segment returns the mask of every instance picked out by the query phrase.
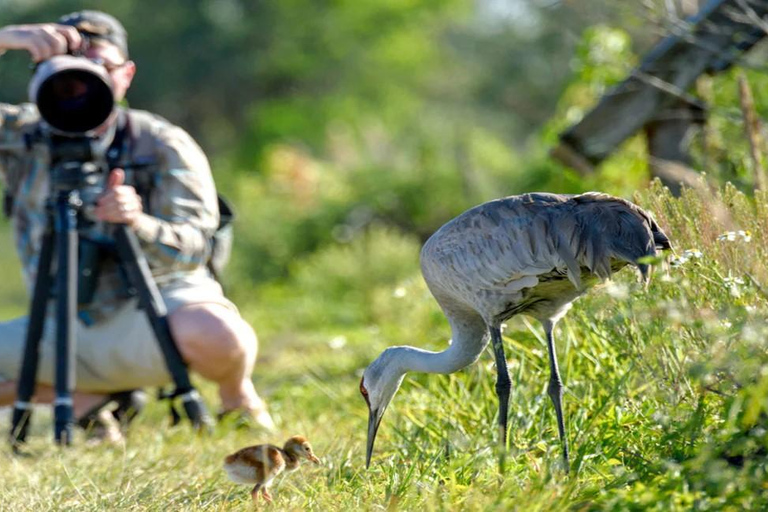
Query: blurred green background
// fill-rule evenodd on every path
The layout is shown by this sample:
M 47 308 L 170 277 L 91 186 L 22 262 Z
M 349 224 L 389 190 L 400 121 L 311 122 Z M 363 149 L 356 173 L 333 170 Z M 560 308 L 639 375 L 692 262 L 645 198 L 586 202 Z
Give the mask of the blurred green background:
M 375 315 L 374 289 L 415 273 L 420 244 L 439 226 L 468 207 L 489 199 L 529 191 L 575 192 L 594 189 L 629 197 L 649 181 L 644 143 L 640 138 L 631 140 L 593 175 L 583 176 L 548 158 L 559 132 L 580 117 L 610 85 L 622 79 L 644 53 L 668 28 L 667 2 L 520 0 L 399 0 L 383 2 L 289 0 L 277 2 L 171 0 L 166 2 L 30 1 L 0 0 L 0 25 L 49 21 L 75 9 L 94 8 L 110 12 L 124 22 L 138 73 L 127 100 L 132 107 L 154 111 L 187 129 L 209 154 L 220 190 L 234 202 L 238 213 L 235 256 L 224 278 L 231 294 L 248 311 L 261 333 L 328 324 L 357 325 L 369 323 Z M 751 188 L 734 78 L 731 73 L 704 79 L 712 116 L 706 144 L 709 174 L 747 190 Z M 9 318 L 27 309 L 12 250 L 7 220 L 1 222 L 2 263 L 8 276 L 0 287 L 0 318 Z M 0 59 L 0 102 L 23 102 L 30 71 L 27 54 L 11 51 Z M 759 113 L 766 109 L 763 92 L 767 83 L 761 69 L 749 69 Z

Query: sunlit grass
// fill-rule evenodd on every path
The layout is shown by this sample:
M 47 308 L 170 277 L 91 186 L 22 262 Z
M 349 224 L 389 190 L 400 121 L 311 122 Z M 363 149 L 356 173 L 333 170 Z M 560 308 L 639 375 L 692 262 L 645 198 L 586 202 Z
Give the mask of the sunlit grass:
M 12 239 L 10 225 L 6 219 L 2 218 L 0 222 L 0 254 L 0 301 L 0 321 L 17 316 L 25 312 L 28 306 L 28 301 L 21 274 L 21 269 Z
M 683 510 L 760 509 L 768 504 L 766 465 L 768 395 L 766 221 L 768 202 L 763 195 L 753 202 L 730 188 L 718 197 L 691 193 L 676 201 L 657 188 L 635 199 L 653 211 L 675 245 L 677 256 L 694 249 L 702 254 L 659 267 L 647 292 L 628 269 L 577 303 L 555 332 L 566 391 L 564 401 L 572 450 L 572 473 L 567 477 L 559 467 L 561 451 L 552 407 L 546 392 L 548 369 L 542 331 L 534 321 L 519 317 L 508 322 L 505 336 L 512 379 L 510 448 L 505 475 L 498 475 L 494 358 L 486 352 L 475 365 L 449 376 L 410 374 L 385 415 L 370 471 L 363 468 L 367 412 L 357 390 L 362 369 L 387 345 L 406 343 L 433 349 L 444 347 L 450 331 L 417 273 L 415 254 L 410 277 L 372 284 L 363 297 L 305 295 L 300 287 L 269 288 L 256 295 L 236 289 L 245 315 L 260 329 L 262 344 L 256 384 L 270 403 L 281 432 L 265 436 L 219 427 L 211 437 L 199 438 L 186 427 L 167 428 L 164 407 L 156 402 L 140 417 L 125 447 L 85 447 L 82 443 L 63 451 L 52 446 L 49 417 L 37 418 L 30 458 L 15 458 L 6 447 L 0 455 L 0 510 L 233 510 L 250 508 L 248 488 L 229 483 L 221 469 L 222 458 L 233 449 L 257 442 L 281 443 L 291 434 L 306 434 L 323 460 L 322 467 L 308 465 L 276 482 L 275 510 Z M 296 275 L 321 290 L 322 274 L 309 279 L 307 271 L 330 272 L 332 266 L 324 256 L 297 263 Z M 748 230 L 752 238 L 719 239 L 724 232 Z M 325 318 L 372 318 L 366 323 L 323 322 Z M 215 404 L 213 388 L 201 385 L 208 402 Z M 303 306 L 312 308 L 311 317 L 298 322 Z M 343 289 L 343 276 L 327 276 Z M 408 243 L 403 242 L 401 259 L 409 257 Z M 344 273 L 359 277 L 359 268 L 346 268 Z

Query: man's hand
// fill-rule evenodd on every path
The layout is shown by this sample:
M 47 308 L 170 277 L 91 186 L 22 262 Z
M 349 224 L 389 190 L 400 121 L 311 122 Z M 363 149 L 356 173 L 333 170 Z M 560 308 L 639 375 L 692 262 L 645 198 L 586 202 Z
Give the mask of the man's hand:
M 124 186 L 125 174 L 122 169 L 113 169 L 108 177 L 105 190 L 98 200 L 94 213 L 98 219 L 106 222 L 118 224 L 125 224 L 131 227 L 133 226 L 142 213 L 143 209 L 141 198 L 137 193 L 134 187 L 125 185 Z
M 82 37 L 76 28 L 58 24 L 48 23 L 46 24 L 11 25 L 0 28 L 0 55 L 6 50 L 18 49 L 28 51 L 35 62 L 40 62 L 56 55 L 66 54 L 70 51 L 79 49 L 82 43 Z

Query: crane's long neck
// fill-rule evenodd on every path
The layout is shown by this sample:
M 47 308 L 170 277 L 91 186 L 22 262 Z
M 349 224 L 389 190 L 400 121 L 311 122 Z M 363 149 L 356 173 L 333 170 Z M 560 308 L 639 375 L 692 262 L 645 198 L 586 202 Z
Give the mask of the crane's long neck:
M 444 351 L 434 352 L 408 346 L 398 347 L 399 353 L 397 359 L 403 372 L 412 371 L 448 374 L 459 370 L 474 362 L 482 352 L 488 342 L 488 334 L 486 324 L 478 317 L 474 318 L 451 319 L 452 339 L 450 346 Z

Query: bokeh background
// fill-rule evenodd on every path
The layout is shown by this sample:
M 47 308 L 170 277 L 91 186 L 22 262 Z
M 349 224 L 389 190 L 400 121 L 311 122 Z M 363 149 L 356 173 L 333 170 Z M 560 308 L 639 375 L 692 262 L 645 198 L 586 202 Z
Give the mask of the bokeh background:
M 209 155 L 220 190 L 234 203 L 238 214 L 234 260 L 224 278 L 236 299 L 293 311 L 299 306 L 274 287 L 331 298 L 339 310 L 318 312 L 324 321 L 357 322 L 371 320 L 370 292 L 377 282 L 396 280 L 413 270 L 418 245 L 445 221 L 471 206 L 490 199 L 530 191 L 575 192 L 594 189 L 629 197 L 650 180 L 642 135 L 628 142 L 593 174 L 579 174 L 548 157 L 559 133 L 580 118 L 610 86 L 624 78 L 647 49 L 669 31 L 672 10 L 681 17 L 685 2 L 638 2 L 546 0 L 404 0 L 381 2 L 295 0 L 275 2 L 181 0 L 155 3 L 140 1 L 109 2 L 0 0 L 0 25 L 49 21 L 75 9 L 94 8 L 108 11 L 124 22 L 138 73 L 127 100 L 131 107 L 153 111 L 189 130 Z M 751 182 L 733 72 L 706 80 L 711 120 L 707 140 L 708 174 L 750 190 Z M 24 102 L 30 73 L 28 56 L 11 51 L 0 59 L 0 102 Z M 6 221 L 0 222 L 8 280 L 0 288 L 0 318 L 10 317 L 27 309 L 20 283 L 15 277 Z M 766 80 L 761 63 L 746 66 L 752 78 L 758 112 L 763 111 Z M 371 255 L 340 264 L 338 258 L 357 242 Z M 295 321 L 310 323 L 313 311 L 304 311 Z M 763 47 L 750 52 L 752 62 L 761 62 Z M 261 319 L 262 329 L 269 328 L 273 312 Z
M 111 12 L 127 26 L 132 57 L 139 70 L 127 100 L 131 107 L 153 111 L 186 128 L 209 154 L 220 190 L 234 202 L 238 213 L 235 258 L 225 278 L 238 299 L 249 301 L 276 283 L 299 283 L 303 293 L 331 294 L 339 308 L 337 320 L 364 321 L 369 305 L 361 294 L 373 281 L 394 279 L 414 266 L 394 254 L 392 263 L 372 275 L 363 261 L 324 270 L 343 281 L 336 287 L 311 283 L 326 252 L 340 249 L 373 232 L 368 244 L 382 244 L 389 251 L 404 243 L 411 258 L 419 243 L 449 218 L 484 200 L 529 191 L 577 192 L 593 188 L 627 196 L 649 181 L 641 144 L 627 144 L 627 149 L 591 176 L 582 176 L 547 157 L 558 133 L 635 65 L 638 56 L 664 33 L 668 14 L 661 2 L 482 0 L 419 0 L 378 2 L 293 0 L 277 2 L 215 1 L 109 2 L 1 0 L 0 25 L 49 21 L 75 9 L 94 8 Z M 30 73 L 28 56 L 11 51 L 0 60 L 0 102 L 23 102 Z M 7 319 L 26 308 L 13 267 L 7 222 L 2 222 L 3 263 L 9 277 L 0 288 L 0 316 Z M 382 246 L 369 247 L 377 255 Z

